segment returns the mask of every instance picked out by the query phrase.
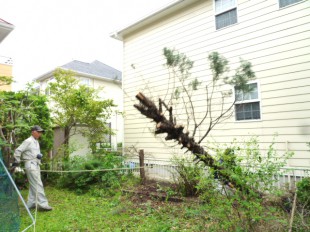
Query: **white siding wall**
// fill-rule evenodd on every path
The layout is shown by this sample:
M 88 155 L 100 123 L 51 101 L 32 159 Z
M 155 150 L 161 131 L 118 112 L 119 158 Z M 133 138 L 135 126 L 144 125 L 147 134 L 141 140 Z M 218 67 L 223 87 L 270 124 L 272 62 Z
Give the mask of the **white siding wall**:
M 103 88 L 99 95 L 105 99 L 113 99 L 114 104 L 118 106 L 114 109 L 114 110 L 118 112 L 123 112 L 123 100 L 122 87 L 119 83 L 111 82 L 103 82 L 98 80 L 94 80 L 94 86 Z M 115 133 L 116 134 L 111 136 L 111 141 L 113 148 L 117 148 L 117 143 L 122 143 L 123 141 L 123 117 L 121 114 L 114 112 L 112 115 L 111 119 L 108 121 L 111 123 L 111 127 Z
M 88 145 L 88 142 L 86 138 L 80 134 L 76 134 L 71 137 L 69 142 L 70 146 L 70 148 L 74 151 L 69 155 L 72 156 L 85 156 L 91 154 L 91 150 Z
M 303 1 L 299 3 L 279 10 L 278 0 L 257 0 L 253 1 L 245 0 L 238 0 L 238 23 L 234 25 L 215 31 L 213 1 L 204 0 L 193 4 L 182 11 L 174 14 L 124 37 L 124 58 L 123 77 L 125 124 L 125 144 L 126 148 L 144 149 L 146 154 L 152 157 L 170 159 L 171 155 L 180 152 L 180 147 L 171 142 L 164 142 L 164 136 L 154 137 L 155 124 L 140 114 L 133 106 L 137 101 L 134 96 L 140 91 L 157 102 L 159 97 L 163 98 L 170 87 L 167 71 L 163 66 L 164 60 L 162 53 L 163 47 L 174 48 L 183 53 L 196 63 L 191 75 L 203 82 L 210 81 L 211 75 L 207 60 L 208 54 L 213 51 L 218 51 L 230 61 L 231 70 L 238 66 L 240 57 L 251 62 L 255 71 L 260 88 L 262 119 L 258 121 L 236 122 L 233 117 L 215 128 L 209 137 L 208 142 L 229 143 L 235 138 L 241 140 L 252 135 L 258 135 L 263 147 L 268 146 L 272 140 L 275 133 L 278 133 L 276 147 L 280 154 L 288 150 L 295 152 L 295 156 L 289 161 L 288 166 L 310 167 L 310 153 L 306 143 L 310 141 L 310 19 L 310 1 Z M 202 89 L 197 92 L 197 99 L 204 99 L 204 93 Z M 204 109 L 198 107 L 196 112 L 201 114 Z M 183 112 L 179 109 L 179 115 Z

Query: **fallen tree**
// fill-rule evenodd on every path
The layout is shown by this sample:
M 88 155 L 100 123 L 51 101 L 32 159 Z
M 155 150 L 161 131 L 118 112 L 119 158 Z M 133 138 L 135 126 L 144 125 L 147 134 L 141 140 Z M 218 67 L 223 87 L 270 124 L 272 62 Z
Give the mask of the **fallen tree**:
M 140 103 L 133 106 L 143 115 L 151 119 L 156 123 L 156 127 L 155 134 L 161 134 L 168 133 L 164 140 L 172 140 L 176 141 L 181 145 L 182 145 L 181 149 L 186 149 L 196 156 L 196 160 L 203 162 L 207 166 L 214 169 L 221 178 L 227 182 L 231 187 L 235 187 L 242 191 L 248 191 L 248 187 L 240 184 L 229 175 L 226 174 L 224 168 L 220 165 L 216 161 L 201 145 L 197 143 L 193 137 L 190 137 L 188 132 L 184 133 L 184 126 L 178 125 L 176 121 L 173 116 L 173 111 L 172 107 L 168 107 L 165 102 L 159 99 L 159 107 L 156 106 L 154 102 L 149 99 L 144 95 L 140 91 L 136 96 Z M 167 109 L 169 113 L 169 119 L 167 119 L 162 110 L 163 106 Z

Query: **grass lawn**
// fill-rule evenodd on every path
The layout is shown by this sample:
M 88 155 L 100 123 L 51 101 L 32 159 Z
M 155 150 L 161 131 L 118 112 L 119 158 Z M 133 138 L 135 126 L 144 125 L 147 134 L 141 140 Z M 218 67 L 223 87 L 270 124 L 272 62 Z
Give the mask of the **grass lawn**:
M 90 194 L 78 195 L 73 192 L 48 186 L 45 189 L 50 204 L 53 208 L 53 211 L 47 212 L 42 212 L 38 211 L 36 215 L 36 231 L 40 232 L 63 231 L 146 231 L 150 232 L 154 231 L 207 231 L 207 224 L 209 223 L 202 210 L 197 203 L 177 203 L 161 201 L 154 199 L 142 200 L 142 196 L 137 196 L 120 194 L 113 197 L 95 197 Z M 21 229 L 25 228 L 31 224 L 31 220 L 24 207 L 21 207 Z M 25 197 L 27 194 L 27 190 L 21 192 Z M 31 211 L 35 218 L 35 209 Z M 32 227 L 27 231 L 33 231 Z

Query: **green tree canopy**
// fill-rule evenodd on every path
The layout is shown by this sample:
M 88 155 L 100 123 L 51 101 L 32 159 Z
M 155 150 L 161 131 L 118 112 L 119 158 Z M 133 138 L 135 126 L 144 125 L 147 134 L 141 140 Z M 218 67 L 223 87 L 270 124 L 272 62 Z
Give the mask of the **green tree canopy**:
M 49 111 L 47 105 L 47 100 L 45 96 L 38 95 L 36 91 L 35 91 L 30 84 L 25 90 L 16 92 L 10 92 L 0 91 L 0 144 L 7 164 L 11 157 L 15 148 L 25 139 L 30 136 L 30 128 L 34 125 L 39 125 L 44 128 L 46 132 L 43 135 L 40 141 L 42 154 L 46 154 L 52 147 L 53 141 L 53 134 L 51 126 L 51 120 Z
M 79 80 L 75 76 L 75 72 L 60 69 L 56 69 L 54 73 L 55 80 L 49 84 L 51 95 L 50 95 L 52 115 L 53 121 L 55 125 L 65 130 L 65 138 L 63 142 L 64 146 L 69 144 L 69 138 L 76 133 L 80 133 L 87 138 L 92 149 L 94 151 L 95 142 L 103 141 L 107 135 L 112 133 L 110 129 L 107 125 L 107 121 L 110 117 L 114 106 L 113 100 L 109 99 L 103 100 L 99 98 L 99 90 L 83 85 L 79 84 Z M 69 154 L 65 154 L 65 160 Z

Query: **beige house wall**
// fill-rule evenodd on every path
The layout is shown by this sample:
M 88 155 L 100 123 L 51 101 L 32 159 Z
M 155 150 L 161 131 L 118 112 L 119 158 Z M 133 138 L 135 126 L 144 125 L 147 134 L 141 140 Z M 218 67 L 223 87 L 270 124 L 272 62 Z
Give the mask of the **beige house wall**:
M 1 64 L 0 62 L 0 76 L 6 76 L 11 77 L 12 75 L 12 65 L 5 64 Z M 10 85 L 5 85 L 1 86 L 0 84 L 0 90 L 6 91 L 10 91 L 12 90 L 12 86 Z
M 114 81 L 109 81 L 103 82 L 99 80 L 94 79 L 94 86 L 96 86 L 96 88 L 101 88 L 99 96 L 103 98 L 104 99 L 113 99 L 113 101 L 116 106 L 113 113 L 112 114 L 110 120 L 107 122 L 111 123 L 111 127 L 115 134 L 111 136 L 111 140 L 112 146 L 115 150 L 117 148 L 117 144 L 119 143 L 123 143 L 123 134 L 124 130 L 123 127 L 124 123 L 123 121 L 123 117 L 121 114 L 123 111 L 123 97 L 122 86 L 121 84 Z
M 192 72 L 192 77 L 196 77 L 203 82 L 202 88 L 195 93 L 197 116 L 202 117 L 204 110 L 200 104 L 205 98 L 204 86 L 211 80 L 212 74 L 208 66 L 207 57 L 210 52 L 217 51 L 228 59 L 232 71 L 238 66 L 240 57 L 251 62 L 257 78 L 261 102 L 261 120 L 236 122 L 233 116 L 220 125 L 216 126 L 208 138 L 206 145 L 230 143 L 234 138 L 241 140 L 247 140 L 252 136 L 257 135 L 263 149 L 268 147 L 277 133 L 275 147 L 280 155 L 288 150 L 296 153 L 287 165 L 293 167 L 310 167 L 310 151 L 305 142 L 310 142 L 310 35 L 309 27 L 310 23 L 310 1 L 305 1 L 280 9 L 277 0 L 263 1 L 238 0 L 238 23 L 219 30 L 215 29 L 213 1 L 193 1 L 192 5 L 162 18 L 131 33 L 123 35 L 124 49 L 123 83 L 125 120 L 124 125 L 124 136 L 125 146 L 132 151 L 143 149 L 148 156 L 155 158 L 169 160 L 173 154 L 180 153 L 180 147 L 172 142 L 166 142 L 163 135 L 154 137 L 155 124 L 140 114 L 133 106 L 137 101 L 134 96 L 140 91 L 157 102 L 159 98 L 168 99 L 172 89 L 171 81 L 164 66 L 163 47 L 173 48 L 185 54 L 195 63 Z M 178 122 L 185 124 L 184 109 L 175 109 Z M 222 86 L 222 90 L 232 90 L 232 86 Z M 232 97 L 226 103 L 234 101 Z

